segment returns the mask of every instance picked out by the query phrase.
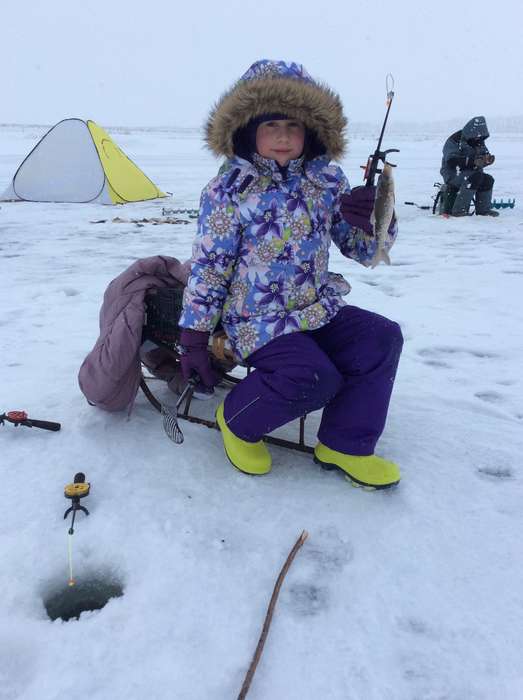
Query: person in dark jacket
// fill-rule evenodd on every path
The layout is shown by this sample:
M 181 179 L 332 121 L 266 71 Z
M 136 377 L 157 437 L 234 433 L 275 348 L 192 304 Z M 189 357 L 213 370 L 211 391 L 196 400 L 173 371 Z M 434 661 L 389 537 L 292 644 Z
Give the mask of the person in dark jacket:
M 483 215 L 498 216 L 498 211 L 491 209 L 494 179 L 491 175 L 484 173 L 484 168 L 494 163 L 494 156 L 490 153 L 484 142 L 490 136 L 484 116 L 478 116 L 469 120 L 461 130 L 452 134 L 444 144 L 442 161 L 441 174 L 447 187 L 455 192 L 456 196 L 450 212 L 452 216 L 468 216 L 471 201 L 475 197 L 476 214 Z

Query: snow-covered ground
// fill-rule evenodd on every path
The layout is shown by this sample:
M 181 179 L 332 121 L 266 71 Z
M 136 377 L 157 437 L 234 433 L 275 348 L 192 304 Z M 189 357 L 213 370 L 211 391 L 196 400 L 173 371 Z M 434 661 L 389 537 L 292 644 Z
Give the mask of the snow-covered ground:
M 62 422 L 59 434 L 7 425 L 0 429 L 0 699 L 5 700 L 209 700 L 236 698 L 259 635 L 272 587 L 287 554 L 303 528 L 310 532 L 284 583 L 268 640 L 249 694 L 252 700 L 517 700 L 523 699 L 523 505 L 523 397 L 521 367 L 523 343 L 523 136 L 494 134 L 490 139 L 497 196 L 518 197 L 517 208 L 502 211 L 499 218 L 442 219 L 402 202 L 430 203 L 445 135 L 386 138 L 386 146 L 398 146 L 397 193 L 400 236 L 392 252 L 393 266 L 368 270 L 332 252 L 332 269 L 349 277 L 353 288 L 349 301 L 400 321 L 406 340 L 387 425 L 377 451 L 400 463 L 403 481 L 395 491 L 368 493 L 351 487 L 340 475 L 320 470 L 308 456 L 272 447 L 274 470 L 265 478 L 249 478 L 235 471 L 224 457 L 219 433 L 184 423 L 185 443 L 177 447 L 165 437 L 159 417 L 140 393 L 131 417 L 105 414 L 87 404 L 77 385 L 77 370 L 97 337 L 98 312 L 106 285 L 135 259 L 157 254 L 188 258 L 196 224 L 140 227 L 123 223 L 92 224 L 94 219 L 161 215 L 162 207 L 196 207 L 201 188 L 217 171 L 217 163 L 203 150 L 196 130 L 112 130 L 115 140 L 172 199 L 117 207 L 63 204 L 0 203 L 1 410 L 26 409 L 32 417 Z M 74 622 L 49 621 L 42 601 L 55 589 L 65 588 L 68 578 L 64 485 L 83 470 L 93 489 L 86 502 L 91 514 L 77 518 L 73 549 L 77 581 L 94 576 L 119 581 L 125 594 Z M 45 129 L 38 127 L 0 127 L 0 192 Z M 375 142 L 371 134 L 355 134 L 344 167 L 354 185 Z M 314 442 L 314 416 L 309 422 L 308 441 Z

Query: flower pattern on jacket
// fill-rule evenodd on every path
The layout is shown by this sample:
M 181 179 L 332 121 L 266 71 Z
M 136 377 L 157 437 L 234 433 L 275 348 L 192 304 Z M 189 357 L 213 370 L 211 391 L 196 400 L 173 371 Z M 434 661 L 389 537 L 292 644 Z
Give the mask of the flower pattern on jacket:
M 256 212 L 252 213 L 252 221 L 254 225 L 253 229 L 257 237 L 263 239 L 267 234 L 281 237 L 281 223 L 276 201 L 273 201 L 267 210 L 257 214 Z
M 304 284 L 308 281 L 314 284 L 315 276 L 315 268 L 314 259 L 310 259 L 303 262 L 300 266 L 296 266 L 295 269 L 296 274 L 295 279 L 296 284 L 300 286 Z
M 351 289 L 343 277 L 328 272 L 328 250 L 332 240 L 343 255 L 368 266 L 376 251 L 377 240 L 345 221 L 340 211 L 340 195 L 351 190 L 342 170 L 323 155 L 308 162 L 301 158 L 290 162 L 284 175 L 275 161 L 265 159 L 256 154 L 252 163 L 238 157 L 227 160 L 219 173 L 202 192 L 197 236 L 193 248 L 191 274 L 185 292 L 180 326 L 210 331 L 221 321 L 236 356 L 241 361 L 280 334 L 317 329 L 328 323 L 344 304 L 342 297 Z M 397 232 L 395 227 L 389 234 L 388 247 L 392 245 Z
M 267 284 L 256 283 L 255 287 L 263 294 L 255 294 L 256 301 L 261 305 L 276 304 L 280 306 L 285 306 L 285 300 L 283 295 L 284 283 L 282 276 L 281 276 Z
M 290 330 L 299 330 L 300 327 L 297 319 L 294 314 L 289 311 L 281 310 L 270 316 L 267 316 L 266 320 L 268 327 L 273 333 L 275 337 L 284 334 L 287 328 Z

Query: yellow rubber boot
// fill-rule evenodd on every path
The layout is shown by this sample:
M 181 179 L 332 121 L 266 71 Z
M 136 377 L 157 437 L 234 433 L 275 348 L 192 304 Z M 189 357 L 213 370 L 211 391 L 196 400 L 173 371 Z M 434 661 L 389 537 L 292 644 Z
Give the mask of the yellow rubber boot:
M 342 470 L 355 485 L 373 489 L 384 489 L 397 485 L 400 480 L 400 471 L 396 464 L 375 455 L 363 456 L 354 456 L 333 450 L 318 442 L 314 451 L 314 461 L 327 470 L 336 468 Z
M 225 451 L 228 458 L 235 468 L 243 472 L 252 475 L 262 475 L 270 472 L 272 464 L 271 456 L 264 442 L 260 440 L 254 443 L 245 441 L 235 435 L 228 427 L 225 421 L 224 414 L 224 404 L 222 403 L 218 408 L 216 414 L 216 419 L 222 435 Z

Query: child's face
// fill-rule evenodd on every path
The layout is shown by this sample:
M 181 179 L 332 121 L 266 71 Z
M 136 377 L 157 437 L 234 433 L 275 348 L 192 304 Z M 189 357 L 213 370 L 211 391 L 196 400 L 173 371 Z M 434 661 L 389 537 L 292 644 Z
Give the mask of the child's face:
M 287 165 L 289 161 L 298 158 L 302 153 L 304 148 L 305 132 L 305 128 L 303 124 L 296 120 L 278 120 L 272 121 L 264 122 L 258 126 L 256 134 L 256 147 L 257 151 L 262 157 L 274 160 L 282 167 Z

